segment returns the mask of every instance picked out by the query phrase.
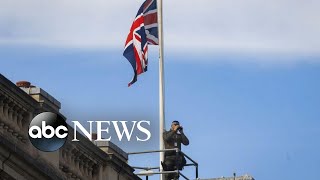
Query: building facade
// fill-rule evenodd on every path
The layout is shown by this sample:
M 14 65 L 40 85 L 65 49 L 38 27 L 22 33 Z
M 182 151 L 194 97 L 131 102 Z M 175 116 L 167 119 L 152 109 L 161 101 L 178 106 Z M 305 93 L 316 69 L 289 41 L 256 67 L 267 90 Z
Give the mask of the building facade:
M 127 164 L 128 156 L 125 152 L 111 142 L 107 142 L 95 144 L 79 133 L 77 136 L 78 142 L 72 142 L 73 136 L 73 128 L 69 126 L 69 131 L 68 140 L 62 148 L 55 152 L 41 152 L 34 147 L 29 140 L 28 133 L 28 127 L 32 119 L 39 113 L 48 111 L 58 113 L 61 106 L 59 101 L 40 88 L 33 86 L 27 82 L 20 82 L 16 85 L 0 74 L 0 179 L 9 180 L 81 180 L 140 180 L 140 178 L 133 173 L 134 169 Z

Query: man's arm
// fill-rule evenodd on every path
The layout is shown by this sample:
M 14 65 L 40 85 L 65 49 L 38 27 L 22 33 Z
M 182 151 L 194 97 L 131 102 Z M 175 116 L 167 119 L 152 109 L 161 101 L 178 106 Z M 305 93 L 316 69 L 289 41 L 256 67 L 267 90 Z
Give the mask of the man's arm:
M 172 139 L 175 133 L 174 131 L 166 131 L 163 133 L 163 137 L 164 141 L 168 142 L 169 141 Z
M 183 131 L 181 132 L 182 144 L 184 144 L 185 146 L 189 145 L 189 140 L 186 136 Z

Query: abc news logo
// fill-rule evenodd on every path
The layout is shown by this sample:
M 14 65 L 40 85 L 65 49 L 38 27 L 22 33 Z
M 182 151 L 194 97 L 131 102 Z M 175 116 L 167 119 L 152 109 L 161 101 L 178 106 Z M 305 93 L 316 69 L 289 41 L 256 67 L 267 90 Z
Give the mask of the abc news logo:
M 63 118 L 59 115 L 54 113 L 49 112 L 45 112 L 36 116 L 31 122 L 29 126 L 29 132 L 28 130 L 29 138 L 30 140 L 33 145 L 33 146 L 42 151 L 48 152 L 52 152 L 57 150 L 62 147 L 65 143 L 67 139 L 68 133 L 68 128 L 67 124 Z
M 34 147 L 42 151 L 48 152 L 52 152 L 57 150 L 61 148 L 65 143 L 67 139 L 68 135 L 68 126 L 63 117 L 57 114 L 49 112 L 45 112 L 38 115 L 31 121 L 28 132 L 30 140 Z M 127 140 L 131 141 L 135 127 L 141 133 L 135 137 L 137 141 L 148 141 L 151 137 L 151 132 L 142 124 L 146 124 L 150 126 L 150 121 L 132 121 L 131 130 L 127 125 L 127 121 L 88 121 L 90 129 L 88 131 L 77 121 L 72 121 L 74 125 L 74 139 L 71 141 L 79 141 L 77 138 L 77 127 L 91 142 L 92 138 L 92 131 L 93 123 L 97 123 L 96 124 L 97 139 L 94 141 L 110 141 L 112 137 L 110 136 L 107 138 L 102 138 L 102 133 L 109 134 L 109 126 L 112 126 L 120 142 L 126 135 Z M 102 125 L 107 126 L 107 128 L 103 128 Z

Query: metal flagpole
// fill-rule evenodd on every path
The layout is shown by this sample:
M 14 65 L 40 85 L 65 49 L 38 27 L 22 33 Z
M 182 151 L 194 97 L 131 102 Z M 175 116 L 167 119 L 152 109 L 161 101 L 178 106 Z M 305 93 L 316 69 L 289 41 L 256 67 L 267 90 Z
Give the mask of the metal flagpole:
M 165 127 L 165 109 L 164 102 L 165 104 L 164 87 L 164 67 L 163 54 L 164 56 L 163 49 L 163 18 L 162 11 L 163 13 L 162 6 L 162 0 L 157 0 L 157 5 L 158 27 L 159 47 L 159 133 L 160 150 L 164 150 L 163 134 Z M 161 163 L 162 162 L 164 161 L 164 152 L 160 152 L 160 172 L 164 171 L 163 170 Z M 164 174 L 160 174 L 160 180 L 164 180 Z

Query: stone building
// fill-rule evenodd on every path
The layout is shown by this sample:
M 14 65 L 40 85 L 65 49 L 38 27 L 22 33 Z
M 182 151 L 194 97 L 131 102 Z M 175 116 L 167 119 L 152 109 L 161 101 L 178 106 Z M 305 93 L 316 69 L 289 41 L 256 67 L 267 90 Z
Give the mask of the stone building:
M 125 152 L 111 142 L 95 144 L 80 134 L 77 135 L 78 142 L 72 142 L 73 136 L 73 128 L 69 127 L 69 133 L 67 142 L 61 149 L 55 152 L 42 152 L 36 149 L 30 142 L 28 136 L 28 126 L 33 117 L 42 112 L 48 111 L 58 113 L 61 105 L 56 99 L 40 88 L 33 86 L 27 82 L 20 82 L 16 85 L 11 82 L 0 74 L 0 179 L 9 180 L 17 179 L 20 180 L 61 180 L 59 179 L 82 180 L 137 180 L 141 179 L 133 173 L 134 169 L 127 164 L 128 156 Z

